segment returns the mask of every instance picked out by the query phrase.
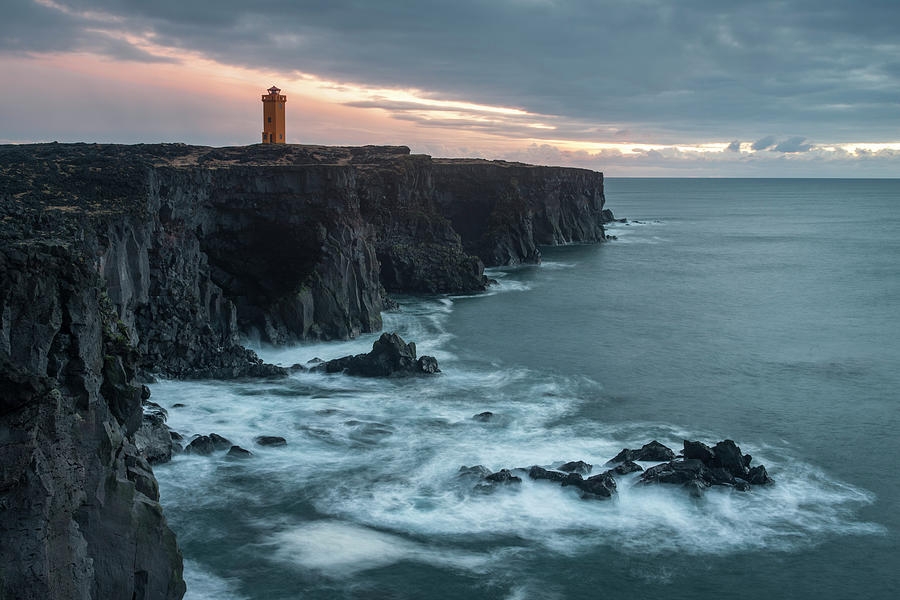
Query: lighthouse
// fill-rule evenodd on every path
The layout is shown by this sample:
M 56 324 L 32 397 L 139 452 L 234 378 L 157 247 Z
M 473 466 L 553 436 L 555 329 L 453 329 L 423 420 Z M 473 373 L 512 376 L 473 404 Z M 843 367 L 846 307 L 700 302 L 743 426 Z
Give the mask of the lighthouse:
M 262 95 L 263 109 L 263 120 L 262 143 L 267 144 L 281 144 L 286 143 L 285 136 L 285 108 L 286 96 L 280 94 L 281 90 L 274 86 L 267 90 L 268 94 Z

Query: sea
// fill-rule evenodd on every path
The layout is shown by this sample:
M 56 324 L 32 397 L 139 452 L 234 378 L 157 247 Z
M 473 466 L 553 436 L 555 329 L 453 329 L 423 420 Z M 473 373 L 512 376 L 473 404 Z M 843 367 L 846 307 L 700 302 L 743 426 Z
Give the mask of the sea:
M 217 433 L 254 453 L 246 459 L 181 455 L 155 469 L 166 516 L 183 550 L 188 599 L 615 599 L 894 599 L 900 591 L 900 180 L 784 179 L 609 179 L 606 183 L 607 207 L 629 221 L 609 226 L 609 243 L 543 248 L 543 264 L 488 270 L 498 284 L 476 295 L 398 297 L 400 308 L 384 314 L 385 327 L 438 359 L 442 373 L 434 377 L 371 379 L 303 372 L 275 381 L 162 381 L 152 386 L 152 399 L 168 409 L 170 427 L 184 435 Z M 654 439 L 678 451 L 685 439 L 711 443 L 730 438 L 767 469 L 776 484 L 743 492 L 718 486 L 695 498 L 681 487 L 636 485 L 639 473 L 621 477 L 613 500 L 585 500 L 571 487 L 530 480 L 485 491 L 457 474 L 461 466 L 481 465 L 491 470 L 583 460 L 598 473 L 621 448 L 637 448 Z M 349 341 L 255 348 L 266 361 L 287 365 L 369 351 L 377 332 Z M 258 447 L 255 436 L 284 436 L 283 447 Z

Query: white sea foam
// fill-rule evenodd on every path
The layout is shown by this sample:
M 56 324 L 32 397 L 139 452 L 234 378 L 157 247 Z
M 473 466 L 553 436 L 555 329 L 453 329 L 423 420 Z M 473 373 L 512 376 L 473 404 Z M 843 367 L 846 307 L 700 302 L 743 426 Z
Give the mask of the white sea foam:
M 275 549 L 274 558 L 284 563 L 320 572 L 331 577 L 343 577 L 359 571 L 380 567 L 403 561 L 411 561 L 466 570 L 479 570 L 485 563 L 489 556 L 431 547 L 394 535 L 349 523 L 331 520 L 304 523 L 280 532 L 273 537 L 271 544 Z

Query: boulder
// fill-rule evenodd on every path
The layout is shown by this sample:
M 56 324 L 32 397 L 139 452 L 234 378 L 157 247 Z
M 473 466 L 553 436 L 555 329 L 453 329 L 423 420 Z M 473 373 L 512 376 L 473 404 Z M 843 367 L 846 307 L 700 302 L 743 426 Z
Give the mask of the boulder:
M 485 422 L 489 421 L 494 417 L 494 413 L 487 411 L 477 414 L 472 417 L 473 420 L 481 422 Z
M 278 436 L 257 436 L 254 440 L 257 445 L 264 446 L 283 446 L 287 444 L 285 438 Z
M 558 470 L 568 473 L 574 472 L 582 475 L 586 475 L 591 472 L 593 465 L 580 460 L 578 461 L 574 461 L 568 462 L 558 467 Z
M 241 447 L 236 445 L 232 445 L 226 455 L 227 456 L 233 458 L 248 458 L 252 456 L 251 452 Z
M 435 358 L 427 356 L 416 359 L 416 344 L 411 342 L 407 344 L 397 333 L 383 333 L 380 338 L 373 343 L 372 351 L 368 353 L 342 357 L 312 366 L 313 370 L 323 370 L 328 373 L 334 373 L 343 372 L 349 375 L 365 377 L 375 377 L 404 376 L 422 374 L 434 374 L 440 372 Z
M 529 478 L 536 480 L 547 480 L 561 483 L 566 478 L 566 474 L 556 471 L 546 469 L 536 465 L 531 467 L 528 471 Z
M 185 449 L 185 453 L 190 454 L 209 455 L 216 451 L 223 450 L 232 446 L 231 442 L 225 438 L 214 433 L 207 436 L 201 435 L 195 438 L 189 443 Z
M 747 477 L 747 481 L 751 484 L 756 485 L 769 485 L 775 483 L 768 475 L 766 468 L 762 464 L 749 469 Z
M 686 459 L 696 459 L 701 460 L 704 464 L 708 464 L 713 459 L 715 455 L 712 449 L 708 446 L 698 441 L 683 440 L 683 457 Z
M 606 464 L 611 465 L 628 461 L 668 461 L 675 458 L 675 453 L 669 448 L 655 440 L 644 445 L 638 450 L 624 449 Z
M 595 499 L 610 498 L 616 493 L 616 481 L 608 471 L 585 479 L 578 487 L 584 492 L 582 497 Z
M 718 443 L 713 447 L 714 458 L 709 462 L 709 466 L 721 468 L 738 477 L 746 477 L 748 469 L 745 463 L 744 456 L 738 446 L 731 440 L 727 439 Z
M 629 460 L 627 460 L 607 472 L 621 475 L 625 475 L 629 473 L 643 471 L 642 467 L 634 462 Z

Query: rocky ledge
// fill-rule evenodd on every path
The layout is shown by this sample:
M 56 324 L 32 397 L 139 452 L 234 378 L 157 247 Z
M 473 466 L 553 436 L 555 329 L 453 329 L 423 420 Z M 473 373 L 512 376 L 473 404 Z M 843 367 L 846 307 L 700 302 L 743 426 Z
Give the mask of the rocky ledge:
M 277 344 L 306 339 L 342 339 L 381 329 L 381 313 L 390 292 L 436 293 L 484 290 L 484 266 L 540 261 L 539 245 L 604 240 L 603 175 L 592 171 L 479 160 L 436 160 L 401 147 L 339 148 L 285 145 L 214 148 L 170 144 L 132 145 L 54 144 L 0 146 L 0 465 L 0 598 L 180 598 L 184 592 L 180 551 L 163 515 L 150 463 L 167 460 L 182 444 L 165 425 L 165 411 L 153 404 L 138 384 L 153 377 L 196 378 L 283 377 L 288 370 L 264 363 L 239 342 L 246 335 Z M 389 338 L 383 352 L 341 359 L 331 367 L 360 375 L 393 372 L 436 373 L 436 360 L 416 357 L 414 345 Z M 211 436 L 188 443 L 192 453 L 225 446 Z M 228 446 L 231 458 L 249 456 L 245 449 Z

